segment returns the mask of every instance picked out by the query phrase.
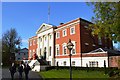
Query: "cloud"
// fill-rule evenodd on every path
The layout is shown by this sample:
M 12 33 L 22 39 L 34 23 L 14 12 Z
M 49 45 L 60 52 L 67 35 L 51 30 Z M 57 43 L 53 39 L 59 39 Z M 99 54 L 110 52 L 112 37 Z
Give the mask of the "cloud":
M 22 43 L 28 43 L 28 39 L 22 39 Z

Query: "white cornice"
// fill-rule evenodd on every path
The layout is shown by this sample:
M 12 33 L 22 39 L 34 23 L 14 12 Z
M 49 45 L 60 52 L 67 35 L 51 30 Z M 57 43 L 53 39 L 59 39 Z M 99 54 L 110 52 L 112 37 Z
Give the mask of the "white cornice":
M 72 25 L 79 23 L 80 23 L 80 20 L 78 20 L 78 21 L 70 23 L 71 24 L 68 24 L 64 23 L 67 25 L 61 26 L 59 29 L 59 27 L 56 29 L 54 30 L 56 31 L 69 27 Z
M 37 34 L 41 33 L 53 28 L 54 27 L 52 27 L 47 29 L 43 31 L 40 31 L 39 33 L 39 31 L 35 33 Z

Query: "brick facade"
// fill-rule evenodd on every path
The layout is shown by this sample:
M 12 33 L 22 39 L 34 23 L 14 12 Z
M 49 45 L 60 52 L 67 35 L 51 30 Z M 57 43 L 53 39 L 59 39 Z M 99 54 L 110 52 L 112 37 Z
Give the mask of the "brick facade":
M 62 57 L 63 48 L 62 50 L 62 45 L 63 43 L 67 43 L 70 38 L 73 42 L 74 40 L 76 44 L 75 43 L 76 54 L 71 57 L 80 57 L 81 55 L 81 53 L 87 53 L 100 47 L 103 48 L 107 47 L 108 49 L 112 48 L 110 49 L 114 48 L 112 46 L 112 41 L 108 40 L 104 38 L 101 39 L 101 43 L 103 44 L 99 45 L 98 41 L 98 37 L 96 36 L 92 36 L 91 31 L 92 30 L 88 29 L 90 23 L 91 25 L 91 22 L 89 22 L 80 18 L 77 19 L 69 22 L 68 22 L 57 27 L 57 29 L 55 31 L 60 33 L 60 38 L 56 39 L 55 42 L 56 46 L 58 43 L 60 46 L 60 55 L 62 56 L 56 56 L 56 58 L 66 58 L 69 56 L 65 56 L 63 55 Z M 70 33 L 70 29 L 71 27 L 75 27 L 75 34 L 71 35 Z M 67 32 L 67 36 L 63 37 L 62 31 L 65 30 L 65 28 Z M 68 49 L 67 50 L 67 54 L 69 54 Z M 106 45 L 105 43 L 106 41 Z
M 99 48 L 102 48 L 113 49 L 112 41 L 104 37 L 103 36 L 100 40 L 97 35 L 93 36 L 90 29 L 88 29 L 90 23 L 91 25 L 92 23 L 83 19 L 79 18 L 76 19 L 66 23 L 61 24 L 55 28 L 53 28 L 53 32 L 51 33 L 55 33 L 53 35 L 54 40 L 53 43 L 53 53 L 52 53 L 54 57 L 52 59 L 52 65 L 56 65 L 57 63 L 61 66 L 69 66 L 69 52 L 66 46 L 67 46 L 68 41 L 70 38 L 74 46 L 72 52 L 71 50 L 72 56 L 72 62 L 77 65 L 72 65 L 75 66 L 86 66 L 86 64 L 93 63 L 97 62 L 97 66 L 99 67 L 103 67 L 104 63 L 105 60 L 108 68 L 108 64 L 112 67 L 113 66 L 118 66 L 115 60 L 116 58 L 117 57 L 113 57 L 113 61 L 111 58 L 109 61 L 109 62 L 113 62 L 111 63 L 112 64 L 108 63 L 108 53 L 107 52 L 99 53 L 87 53 L 89 52 Z M 29 59 L 35 59 L 34 53 L 35 54 L 38 52 L 37 54 L 42 51 L 38 51 L 36 50 L 40 50 L 38 48 L 37 42 L 38 38 L 39 37 L 35 36 L 29 39 Z M 42 34 L 43 35 L 42 33 L 45 33 L 45 31 L 49 32 L 46 30 L 40 33 L 36 34 L 38 35 Z M 48 56 L 48 59 L 52 58 Z M 35 39 L 35 43 L 33 46 L 34 41 Z M 50 53 L 45 53 L 48 54 Z M 46 44 L 45 42 L 44 44 Z M 41 46 L 40 44 L 39 46 Z M 67 64 L 64 64 L 65 63 Z
M 35 57 L 37 50 L 37 36 L 33 36 L 35 37 L 29 38 L 29 49 L 28 58 L 29 60 L 34 59 L 35 59 Z

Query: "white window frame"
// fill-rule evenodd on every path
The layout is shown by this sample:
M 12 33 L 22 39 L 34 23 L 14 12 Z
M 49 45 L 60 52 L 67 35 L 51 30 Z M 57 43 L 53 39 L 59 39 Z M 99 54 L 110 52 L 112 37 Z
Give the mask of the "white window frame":
M 75 33 L 75 26 L 74 26 L 70 28 L 70 35 L 76 34 Z M 74 29 L 74 32 L 72 34 L 72 29 Z
M 64 61 L 63 64 L 65 67 L 67 63 L 67 61 Z
M 74 55 L 77 53 L 76 52 L 76 42 L 75 41 L 71 41 L 73 44 L 74 45 L 72 50 L 71 49 L 71 54 Z M 73 54 L 73 48 L 75 50 L 75 53 Z
M 64 29 L 62 32 L 63 37 L 67 36 L 67 29 Z M 65 35 L 64 33 L 65 30 Z
M 32 40 L 30 40 L 30 46 L 32 46 Z
M 33 50 L 33 54 L 35 52 L 34 48 Z
M 32 50 L 30 50 L 30 54 L 29 57 L 32 58 Z
M 56 32 L 56 39 L 60 38 L 60 32 Z
M 34 38 L 33 43 L 33 45 L 37 44 L 35 42 L 36 40 Z
M 75 66 L 75 64 L 77 62 L 74 61 L 73 60 L 72 62 L 72 66 L 73 66 Z M 73 62 L 74 62 L 74 64 L 74 65 L 73 64 Z
M 62 45 L 62 53 L 63 55 L 67 55 L 67 46 L 66 45 L 68 44 L 64 43 Z M 66 54 L 64 54 L 64 46 L 66 50 Z
M 56 46 L 56 55 L 60 55 L 60 48 L 58 43 Z M 59 51 L 59 53 L 57 52 Z M 58 48 L 58 51 L 57 50 Z
M 98 61 L 89 61 L 89 67 L 98 67 Z

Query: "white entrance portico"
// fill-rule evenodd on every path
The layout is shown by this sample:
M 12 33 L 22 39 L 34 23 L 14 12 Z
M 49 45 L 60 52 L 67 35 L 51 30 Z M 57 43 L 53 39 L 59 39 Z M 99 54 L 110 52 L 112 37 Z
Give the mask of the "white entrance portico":
M 43 23 L 37 31 L 36 33 L 37 35 L 38 41 L 37 54 L 40 59 L 41 55 L 45 60 L 49 61 L 50 65 L 53 66 L 54 66 L 54 30 L 55 26 L 49 24 Z

